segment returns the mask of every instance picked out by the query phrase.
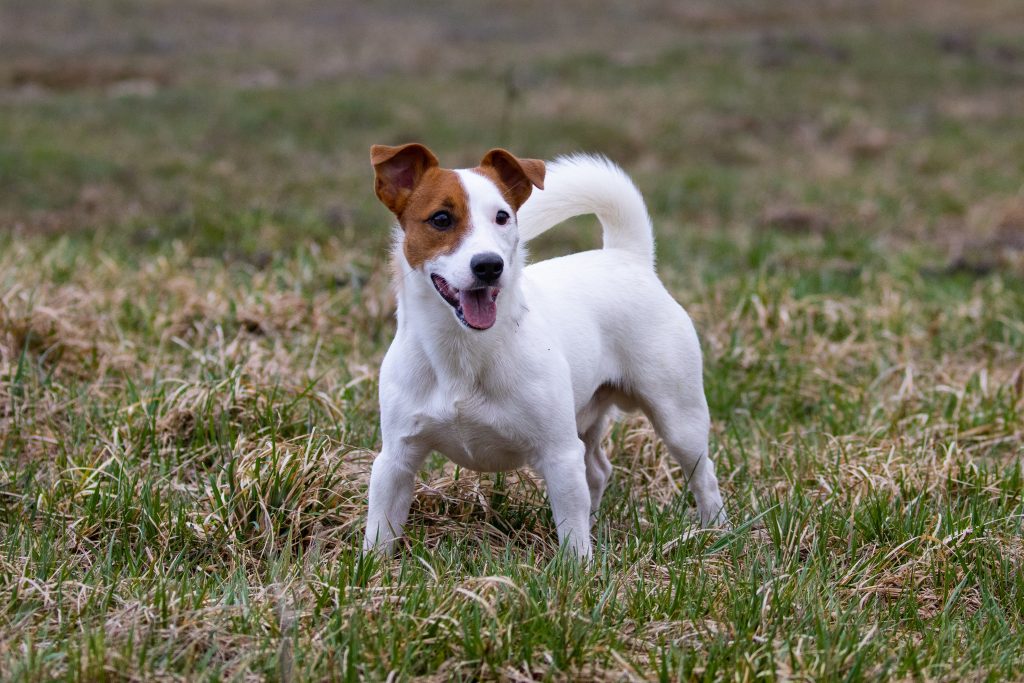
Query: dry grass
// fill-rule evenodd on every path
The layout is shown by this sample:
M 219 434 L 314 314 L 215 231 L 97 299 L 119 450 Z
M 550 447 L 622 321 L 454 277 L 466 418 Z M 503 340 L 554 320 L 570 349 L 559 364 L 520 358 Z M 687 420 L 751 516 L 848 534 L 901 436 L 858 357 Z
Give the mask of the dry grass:
M 0 548 L 0 676 L 6 679 L 357 679 L 488 680 L 1019 679 L 1024 673 L 1024 472 L 1024 291 L 1020 159 L 1024 153 L 1017 3 L 932 3 L 926 23 L 900 3 L 713 3 L 619 6 L 615 25 L 570 6 L 526 5 L 516 14 L 453 3 L 433 14 L 401 7 L 200 3 L 127 11 L 117 3 L 97 3 L 82 15 L 13 2 L 0 11 L 0 125 Z M 477 476 L 436 458 L 419 480 L 406 547 L 387 563 L 358 554 L 369 461 L 379 446 L 375 373 L 393 330 L 385 216 L 368 190 L 366 145 L 423 138 L 454 163 L 470 162 L 493 142 L 539 157 L 580 148 L 609 153 L 636 175 L 659 226 L 659 272 L 696 320 L 704 344 L 715 456 L 735 531 L 723 535 L 696 528 L 681 475 L 642 417 L 628 418 L 606 435 L 616 469 L 596 532 L 601 553 L 584 569 L 559 555 L 542 484 L 528 472 Z M 591 226 L 574 222 L 534 246 L 538 258 L 596 243 Z M 382 54 L 372 36 L 401 30 L 400 48 Z

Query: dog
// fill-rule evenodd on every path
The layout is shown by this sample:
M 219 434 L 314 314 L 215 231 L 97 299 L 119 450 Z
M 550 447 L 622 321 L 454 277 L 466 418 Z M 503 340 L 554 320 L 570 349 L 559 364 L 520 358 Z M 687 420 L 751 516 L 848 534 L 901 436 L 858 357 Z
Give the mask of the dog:
M 397 332 L 380 368 L 381 451 L 372 464 L 364 548 L 390 551 L 408 518 L 416 474 L 432 450 L 474 471 L 503 471 L 530 466 L 544 479 L 561 545 L 585 560 L 592 556 L 590 532 L 613 468 L 601 444 L 608 421 L 618 411 L 643 410 L 686 476 L 702 525 L 726 526 L 727 520 L 708 446 L 709 412 L 703 388 L 701 348 L 691 318 L 666 290 L 655 273 L 653 226 L 640 192 L 620 168 L 602 157 L 574 155 L 547 163 L 493 148 L 473 169 L 445 170 L 426 146 L 415 144 L 371 147 L 376 196 L 396 216 L 393 262 L 397 303 Z M 603 228 L 603 248 L 526 265 L 525 242 L 568 218 L 595 213 Z

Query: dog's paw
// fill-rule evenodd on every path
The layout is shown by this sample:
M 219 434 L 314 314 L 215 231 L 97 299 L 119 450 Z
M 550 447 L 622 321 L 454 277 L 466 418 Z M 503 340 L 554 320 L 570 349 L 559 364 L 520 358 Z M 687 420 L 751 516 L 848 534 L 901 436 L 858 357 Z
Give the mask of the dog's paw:
M 381 559 L 385 559 L 390 557 L 395 554 L 398 543 L 398 538 L 394 537 L 389 537 L 385 539 L 380 539 L 367 535 L 364 539 L 362 545 L 362 555 L 374 555 Z
M 709 528 L 720 529 L 726 531 L 731 530 L 732 527 L 725 511 L 724 506 L 719 505 L 713 508 L 700 509 L 698 510 L 701 526 L 704 528 Z

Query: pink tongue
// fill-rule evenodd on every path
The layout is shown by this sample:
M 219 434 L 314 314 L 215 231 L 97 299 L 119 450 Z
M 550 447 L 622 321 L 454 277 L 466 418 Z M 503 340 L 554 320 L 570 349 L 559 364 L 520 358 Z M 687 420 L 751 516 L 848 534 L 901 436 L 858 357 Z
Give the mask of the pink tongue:
M 480 288 L 469 290 L 464 289 L 459 291 L 459 303 L 462 310 L 463 316 L 470 326 L 480 329 L 490 328 L 496 320 L 496 303 L 490 292 L 491 288 Z

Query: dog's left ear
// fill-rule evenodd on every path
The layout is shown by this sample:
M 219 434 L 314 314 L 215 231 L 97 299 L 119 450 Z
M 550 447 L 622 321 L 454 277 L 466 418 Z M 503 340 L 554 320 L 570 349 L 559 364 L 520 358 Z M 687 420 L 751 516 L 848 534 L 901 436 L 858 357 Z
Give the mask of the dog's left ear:
M 503 187 L 506 197 L 516 211 L 528 199 L 534 186 L 542 190 L 545 173 L 545 165 L 543 160 L 518 158 L 503 149 L 493 149 L 486 154 L 480 163 L 481 168 L 487 170 L 493 170 Z

